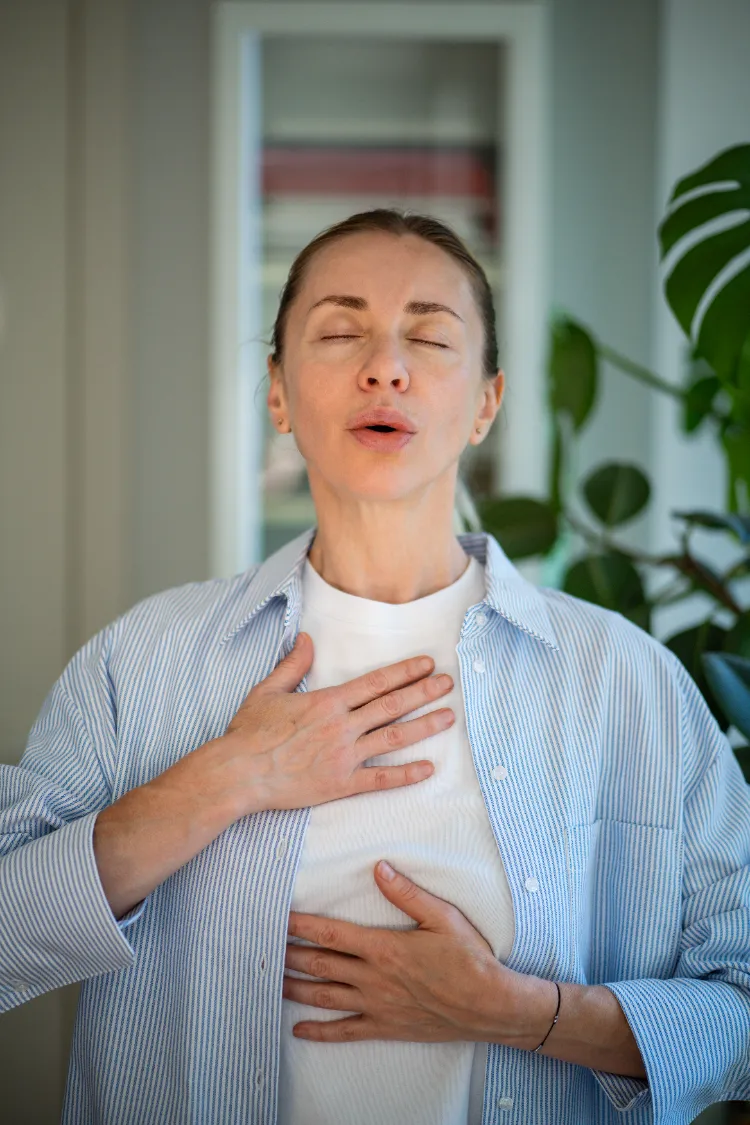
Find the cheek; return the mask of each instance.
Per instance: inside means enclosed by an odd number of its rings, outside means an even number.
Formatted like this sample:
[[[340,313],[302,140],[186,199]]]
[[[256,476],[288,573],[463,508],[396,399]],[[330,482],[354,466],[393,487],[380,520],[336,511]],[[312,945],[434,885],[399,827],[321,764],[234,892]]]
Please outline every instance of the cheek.
[[[475,412],[475,397],[473,392],[476,380],[470,372],[455,372],[455,377],[435,388],[435,394],[431,396],[433,407],[432,413],[436,421],[439,419],[445,432],[463,435],[470,424]]]
[[[341,404],[337,404],[330,377],[326,379],[324,374],[313,367],[308,367],[295,373],[294,390],[289,399],[295,434],[300,451],[305,457],[309,448],[321,453],[322,449],[318,440],[322,437],[334,426],[341,413]]]

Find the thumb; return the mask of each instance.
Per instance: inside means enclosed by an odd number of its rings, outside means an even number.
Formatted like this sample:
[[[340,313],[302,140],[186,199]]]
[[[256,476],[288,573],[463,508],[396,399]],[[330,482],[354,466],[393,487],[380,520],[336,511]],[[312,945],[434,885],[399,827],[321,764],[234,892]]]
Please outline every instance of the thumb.
[[[441,924],[445,919],[445,908],[451,908],[449,904],[420,887],[402,874],[393,870],[384,860],[375,866],[376,880],[381,893],[400,909],[421,924],[427,925],[432,929],[442,928]]]
[[[311,666],[313,653],[313,646],[311,637],[306,632],[299,632],[294,645],[288,654],[279,662],[266,679],[268,684],[278,690],[291,691],[298,685]]]

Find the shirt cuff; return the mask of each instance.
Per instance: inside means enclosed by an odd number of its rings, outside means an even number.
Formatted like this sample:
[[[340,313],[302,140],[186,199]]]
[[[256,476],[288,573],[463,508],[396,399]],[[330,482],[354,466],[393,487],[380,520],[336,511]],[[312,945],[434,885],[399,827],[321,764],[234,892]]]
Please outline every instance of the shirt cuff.
[[[646,1079],[616,1074],[592,1069],[592,1073],[612,1105],[617,1111],[638,1110],[651,1103],[651,1091]]]
[[[118,922],[115,918],[101,884],[93,848],[93,830],[98,810],[21,845],[0,859],[0,899],[4,905],[0,914],[0,1011],[7,1010],[40,994],[86,978],[130,967],[135,962],[135,951],[122,932],[140,917],[148,898],[137,904]]]
[[[682,977],[665,979],[645,979],[614,982],[604,985],[617,997],[632,1031],[643,1060],[647,1079],[619,1076],[597,1071],[592,1072],[612,1104],[618,1110],[639,1109],[651,1099],[654,1123],[693,1120],[707,1107],[720,1101],[742,1099],[748,1086],[747,1058],[750,1047],[750,996],[746,989],[720,980]]]

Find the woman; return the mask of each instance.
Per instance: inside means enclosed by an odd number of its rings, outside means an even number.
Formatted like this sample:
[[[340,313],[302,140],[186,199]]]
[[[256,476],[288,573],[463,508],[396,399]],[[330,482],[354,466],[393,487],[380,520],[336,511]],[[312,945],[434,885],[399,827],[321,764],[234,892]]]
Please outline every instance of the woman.
[[[308,471],[318,524],[255,568],[229,579],[193,583],[146,599],[98,634],[74,657],[46,699],[19,767],[3,769],[0,808],[0,999],[5,1009],[68,981],[83,980],[64,1108],[64,1123],[355,1123],[359,1125],[614,1122],[688,1122],[713,1101],[750,1096],[750,795],[735,758],[687,673],[666,649],[620,616],[524,581],[489,534],[452,535],[457,462],[466,445],[484,440],[502,399],[490,290],[481,269],[452,232],[430,218],[376,210],[353,217],[318,236],[298,257],[282,295],[269,364],[268,410],[279,431],[293,430]]]

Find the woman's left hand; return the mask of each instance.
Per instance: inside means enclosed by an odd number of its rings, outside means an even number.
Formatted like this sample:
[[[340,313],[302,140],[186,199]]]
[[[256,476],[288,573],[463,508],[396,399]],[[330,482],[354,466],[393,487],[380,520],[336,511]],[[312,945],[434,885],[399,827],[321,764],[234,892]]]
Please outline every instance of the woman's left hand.
[[[283,997],[308,1005],[357,1013],[344,1019],[298,1023],[294,1027],[295,1036],[318,1041],[337,1042],[376,1039],[434,1042],[461,1040],[503,1042],[516,1038],[520,982],[525,978],[496,960],[488,943],[455,906],[433,895],[398,872],[388,881],[377,865],[375,871],[377,885],[386,898],[420,924],[407,931],[374,928],[292,911],[287,932],[316,944],[320,949],[288,943],[285,966],[321,979],[312,982],[285,975]]]

